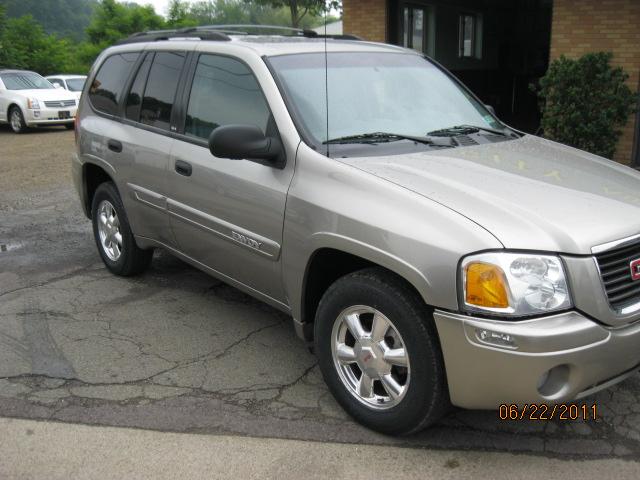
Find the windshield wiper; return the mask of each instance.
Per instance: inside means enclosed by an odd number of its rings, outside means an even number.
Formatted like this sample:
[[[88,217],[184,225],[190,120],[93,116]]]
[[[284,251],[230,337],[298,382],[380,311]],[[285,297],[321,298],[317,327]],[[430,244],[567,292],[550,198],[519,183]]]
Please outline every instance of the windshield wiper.
[[[339,144],[362,143],[376,144],[377,143],[385,143],[402,140],[408,140],[429,145],[447,147],[453,147],[455,145],[450,138],[445,139],[441,137],[417,136],[398,134],[383,132],[373,132],[369,133],[339,137],[325,141],[323,144]]]
[[[462,135],[470,133],[476,133],[479,131],[483,131],[498,135],[512,137],[514,136],[510,133],[503,131],[486,127],[465,124],[436,130],[430,132],[426,135],[441,136],[449,136]]]

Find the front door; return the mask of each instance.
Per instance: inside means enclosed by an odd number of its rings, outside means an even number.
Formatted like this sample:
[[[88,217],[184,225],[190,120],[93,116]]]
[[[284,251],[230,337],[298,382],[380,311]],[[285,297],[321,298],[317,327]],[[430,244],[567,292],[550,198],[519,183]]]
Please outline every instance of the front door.
[[[213,157],[207,146],[207,139],[215,127],[232,124],[256,125],[269,135],[279,135],[266,99],[255,76],[247,65],[240,60],[226,56],[204,53],[199,55],[194,69],[192,85],[185,94],[186,114],[184,129],[184,141],[177,140],[173,148],[168,180],[168,207],[170,222],[179,248],[184,254],[229,278],[236,281],[281,303],[285,302],[281,278],[280,255],[286,196],[293,172],[293,158],[281,169],[247,160],[234,160]]]

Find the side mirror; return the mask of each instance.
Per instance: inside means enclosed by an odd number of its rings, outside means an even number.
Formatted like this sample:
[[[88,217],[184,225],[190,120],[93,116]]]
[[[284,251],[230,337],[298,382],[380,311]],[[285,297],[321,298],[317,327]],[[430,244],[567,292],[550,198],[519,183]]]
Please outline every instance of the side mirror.
[[[486,107],[488,111],[495,116],[497,116],[495,110],[493,106],[489,105],[485,105],[485,109]]]
[[[258,160],[262,160],[280,164],[284,155],[282,144],[278,138],[270,137],[265,136],[261,129],[256,126],[248,125],[226,125],[215,128],[210,135],[209,140],[209,148],[211,153],[215,156],[220,158]]]
[[[62,85],[56,82],[53,83],[54,88],[59,89],[63,88],[62,87]]]

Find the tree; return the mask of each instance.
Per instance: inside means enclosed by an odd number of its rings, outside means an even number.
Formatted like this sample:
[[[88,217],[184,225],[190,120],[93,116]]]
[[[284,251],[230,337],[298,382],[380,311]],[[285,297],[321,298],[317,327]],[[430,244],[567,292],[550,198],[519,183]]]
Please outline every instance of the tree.
[[[276,7],[269,2],[261,2],[242,0],[201,0],[194,2],[188,2],[184,0],[172,0],[169,6],[167,25],[173,28],[201,25],[213,25],[236,24],[291,26],[291,14],[289,8],[282,5]],[[311,28],[323,24],[323,17],[316,16],[316,11],[310,11],[299,17],[298,27]]]
[[[96,8],[90,24],[86,30],[89,41],[94,45],[104,48],[127,36],[140,31],[161,29],[165,27],[164,19],[156,13],[151,5],[142,6],[135,4],[126,4],[120,3],[115,0],[102,0]]]
[[[310,0],[245,0],[250,3],[255,3],[263,5],[268,5],[274,8],[287,7],[290,13],[291,27],[298,28],[303,18],[308,14],[315,16],[320,16],[324,13],[326,13],[332,8],[339,8],[340,1]]]
[[[72,48],[69,41],[59,39],[54,35],[47,35],[40,24],[29,15],[18,18],[5,19],[2,11],[0,10],[0,64],[7,67],[30,70],[46,75],[65,71],[71,63],[71,56]]]
[[[577,59],[570,59],[564,56],[552,62],[546,74],[540,81],[540,88],[538,92],[542,114],[541,124],[545,137],[609,158],[614,155],[617,142],[621,134],[621,127],[625,125],[638,103],[638,98],[625,83],[630,76],[620,67],[613,67],[609,64],[614,55],[608,52],[588,53]]]
[[[167,26],[175,28],[182,28],[197,25],[197,22],[191,14],[190,4],[185,0],[171,0],[168,10],[167,21]]]

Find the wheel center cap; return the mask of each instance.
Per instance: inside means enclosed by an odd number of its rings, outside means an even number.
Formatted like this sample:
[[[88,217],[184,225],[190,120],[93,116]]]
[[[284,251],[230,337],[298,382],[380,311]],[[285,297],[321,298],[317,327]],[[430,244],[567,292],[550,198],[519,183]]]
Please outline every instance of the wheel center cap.
[[[385,363],[383,359],[381,350],[375,345],[370,344],[370,342],[363,341],[363,342],[356,344],[354,349],[356,356],[356,362],[361,370],[372,379],[378,379],[380,375]]]

